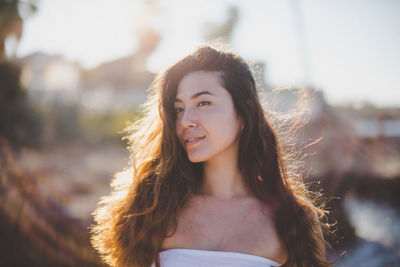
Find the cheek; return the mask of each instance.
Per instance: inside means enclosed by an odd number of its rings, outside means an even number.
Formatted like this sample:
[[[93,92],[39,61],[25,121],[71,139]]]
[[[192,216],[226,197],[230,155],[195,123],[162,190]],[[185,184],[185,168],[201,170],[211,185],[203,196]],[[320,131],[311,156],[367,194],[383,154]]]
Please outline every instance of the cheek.
[[[239,130],[240,124],[239,126],[239,121],[233,116],[229,113],[230,114],[220,114],[219,118],[213,121],[212,127],[211,131],[215,137],[218,141],[218,142],[227,143],[231,143],[237,137]]]

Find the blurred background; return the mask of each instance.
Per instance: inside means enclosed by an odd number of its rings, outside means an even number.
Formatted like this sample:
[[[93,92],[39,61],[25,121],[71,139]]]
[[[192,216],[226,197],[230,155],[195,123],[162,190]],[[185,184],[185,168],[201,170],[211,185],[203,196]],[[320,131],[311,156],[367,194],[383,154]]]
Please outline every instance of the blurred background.
[[[338,259],[336,266],[400,266],[400,89],[400,2],[395,0],[342,0],[328,1],[306,0],[226,0],[214,1],[84,0],[0,0],[0,261],[2,266],[103,266],[89,242],[88,227],[93,222],[91,214],[101,196],[109,193],[109,183],[114,173],[127,166],[130,158],[121,132],[128,122],[141,117],[139,106],[146,100],[149,84],[158,72],[194,49],[197,44],[217,39],[230,45],[233,49],[252,63],[260,92],[277,112],[288,112],[298,109],[304,90],[309,96],[304,114],[309,121],[296,140],[305,147],[304,173],[311,187],[322,192],[328,200],[329,222],[337,224],[335,235],[325,237],[333,245],[328,254],[329,259]]]

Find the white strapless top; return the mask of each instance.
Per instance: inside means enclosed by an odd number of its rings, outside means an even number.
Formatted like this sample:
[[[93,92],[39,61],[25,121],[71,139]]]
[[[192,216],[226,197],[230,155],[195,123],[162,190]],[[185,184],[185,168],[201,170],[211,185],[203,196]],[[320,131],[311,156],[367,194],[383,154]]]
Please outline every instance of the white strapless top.
[[[209,250],[191,249],[178,248],[174,249],[168,249],[160,252],[160,263],[161,267],[266,267],[281,266],[280,264],[270,259],[259,256],[236,252],[215,251]],[[156,267],[154,261],[152,267]]]

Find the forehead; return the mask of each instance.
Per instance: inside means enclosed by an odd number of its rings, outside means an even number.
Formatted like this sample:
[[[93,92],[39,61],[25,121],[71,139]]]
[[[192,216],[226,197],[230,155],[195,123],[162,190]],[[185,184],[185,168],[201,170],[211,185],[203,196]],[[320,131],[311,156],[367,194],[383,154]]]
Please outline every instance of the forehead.
[[[215,72],[197,71],[195,72],[191,72],[185,75],[180,82],[178,86],[176,98],[187,98],[200,91],[206,90],[210,92],[215,95],[218,95],[222,93],[227,90],[222,86],[222,80],[220,76],[220,72]]]

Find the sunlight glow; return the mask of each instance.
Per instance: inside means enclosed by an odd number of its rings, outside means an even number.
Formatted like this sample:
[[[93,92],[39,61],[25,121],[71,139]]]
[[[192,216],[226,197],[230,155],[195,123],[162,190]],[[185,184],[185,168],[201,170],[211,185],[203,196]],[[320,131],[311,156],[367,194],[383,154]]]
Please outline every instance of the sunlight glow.
[[[400,105],[400,49],[400,36],[397,31],[400,25],[397,15],[400,11],[400,1],[351,1],[341,0],[325,2],[306,0],[297,2],[297,10],[293,6],[293,1],[261,0],[245,1],[230,0],[207,2],[174,0],[168,1],[90,0],[82,1],[40,0],[38,8],[38,12],[25,21],[24,32],[16,54],[20,57],[40,50],[52,55],[59,54],[68,60],[78,61],[86,68],[93,68],[102,63],[126,56],[135,52],[138,46],[137,35],[146,28],[152,28],[161,34],[161,41],[148,61],[148,69],[153,72],[158,72],[190,51],[198,44],[205,42],[204,31],[206,23],[220,24],[226,19],[228,6],[237,6],[239,10],[239,20],[233,31],[231,46],[240,54],[249,60],[266,62],[267,82],[273,86],[295,86],[299,84],[308,84],[323,90],[328,101],[335,104],[341,103],[369,101],[379,106],[390,105]],[[302,19],[304,27],[300,35],[296,32],[299,28],[294,13]],[[303,52],[308,56],[305,61],[301,58]],[[305,69],[309,69],[308,76]]]

